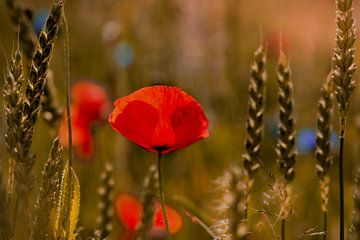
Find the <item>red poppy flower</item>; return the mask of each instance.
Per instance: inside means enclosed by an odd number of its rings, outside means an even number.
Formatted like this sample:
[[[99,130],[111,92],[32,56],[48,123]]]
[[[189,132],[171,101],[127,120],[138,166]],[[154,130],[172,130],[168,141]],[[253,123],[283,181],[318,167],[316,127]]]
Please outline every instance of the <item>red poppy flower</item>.
[[[109,122],[115,130],[133,142],[152,152],[157,152],[168,153],[187,146],[194,142],[209,136],[208,127],[208,122],[201,106],[195,99],[177,87],[159,86],[152,86],[143,88],[125,97],[123,97],[114,102],[114,109],[109,118]]]
[[[87,80],[77,80],[72,84],[71,89],[71,93],[72,105],[77,106],[83,117],[91,123],[99,121],[106,118],[110,110],[111,106],[107,91],[99,84],[93,81]]]
[[[126,229],[125,234],[121,239],[126,239],[131,240],[135,239],[136,235],[136,230],[141,222],[143,207],[141,203],[138,199],[133,196],[129,194],[121,194],[116,197],[115,202],[115,207],[117,216],[120,221],[125,228]],[[182,219],[180,215],[177,211],[170,207],[166,206],[167,213],[169,221],[169,229],[171,234],[178,232],[182,226]],[[165,224],[163,216],[163,212],[159,203],[155,203],[155,210],[153,220],[153,226],[150,232],[154,232],[159,231],[165,232]]]
[[[93,153],[93,141],[91,131],[88,125],[88,121],[83,119],[77,107],[73,106],[71,109],[72,113],[71,115],[72,127],[72,137],[75,153],[80,159],[85,160],[89,160]],[[68,128],[67,115],[65,111],[62,119],[60,123],[58,134],[61,145],[68,148]]]

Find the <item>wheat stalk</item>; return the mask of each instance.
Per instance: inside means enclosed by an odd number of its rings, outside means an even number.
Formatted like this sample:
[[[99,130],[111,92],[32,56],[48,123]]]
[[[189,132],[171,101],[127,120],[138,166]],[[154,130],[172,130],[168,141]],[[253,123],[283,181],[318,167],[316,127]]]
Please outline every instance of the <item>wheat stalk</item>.
[[[336,42],[333,55],[333,68],[332,79],[336,86],[335,91],[338,104],[338,109],[340,113],[340,132],[339,137],[340,141],[339,156],[339,194],[340,202],[339,200],[340,209],[339,213],[340,223],[339,227],[340,235],[340,240],[344,240],[345,235],[344,228],[344,186],[343,163],[344,143],[346,124],[347,113],[350,101],[350,97],[356,85],[356,82],[353,76],[357,68],[354,62],[355,49],[354,45],[356,37],[356,30],[353,17],[353,0],[336,0],[335,2],[337,7],[336,18],[337,29],[336,30]]]
[[[243,155],[243,161],[244,167],[248,172],[250,176],[257,171],[260,166],[260,164],[258,160],[259,158],[261,147],[261,142],[263,134],[263,115],[264,109],[265,87],[265,83],[267,78],[266,69],[266,52],[261,44],[255,52],[253,61],[251,65],[251,74],[250,83],[248,89],[248,109],[246,123],[246,129],[247,135],[245,140],[245,144],[246,154]]]
[[[112,223],[111,223],[113,215],[112,203],[113,201],[113,189],[114,185],[113,172],[113,165],[107,162],[100,176],[100,187],[98,188],[98,192],[100,199],[98,206],[100,213],[97,219],[97,229],[96,234],[99,239],[107,239],[111,233],[112,227]]]
[[[59,181],[61,174],[61,169],[62,148],[60,145],[59,140],[57,137],[53,142],[53,144],[47,161],[42,172],[42,179],[40,187],[40,190],[35,208],[34,215],[33,226],[31,234],[32,239],[55,239],[52,224],[50,220],[52,212],[56,205],[56,195],[59,189]]]
[[[285,184],[291,183],[295,176],[295,163],[296,159],[295,140],[295,132],[293,112],[293,85],[290,77],[291,73],[287,57],[284,52],[280,51],[280,53],[277,70],[278,84],[278,99],[280,107],[279,115],[278,136],[278,141],[276,146],[277,160],[279,162]],[[287,193],[283,202],[285,205],[281,208],[288,209],[287,203],[291,203],[291,198],[290,189],[285,187]],[[282,218],[282,240],[285,240],[285,221],[287,217],[286,213]]]

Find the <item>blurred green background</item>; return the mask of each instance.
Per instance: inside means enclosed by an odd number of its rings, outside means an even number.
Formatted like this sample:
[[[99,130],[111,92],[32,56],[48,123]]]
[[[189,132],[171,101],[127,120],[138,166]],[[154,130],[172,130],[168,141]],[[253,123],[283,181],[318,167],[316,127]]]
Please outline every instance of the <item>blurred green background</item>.
[[[249,69],[253,53],[263,40],[268,46],[268,77],[265,118],[266,126],[264,146],[262,157],[276,175],[279,167],[275,164],[274,148],[276,143],[277,99],[276,66],[281,35],[283,48],[289,56],[293,74],[296,123],[299,134],[305,129],[313,129],[316,125],[316,114],[321,85],[330,70],[332,49],[335,36],[335,6],[333,1],[243,0],[172,0],[68,0],[65,9],[68,22],[70,43],[70,70],[72,79],[85,78],[98,80],[107,86],[113,99],[126,95],[142,87],[154,84],[166,84],[178,86],[196,98],[202,105],[210,122],[211,137],[189,147],[167,155],[164,162],[165,174],[165,189],[167,200],[183,214],[184,206],[175,199],[185,198],[197,207],[204,214],[215,220],[217,215],[215,179],[234,163],[241,161],[244,139]],[[94,128],[96,152],[91,162],[76,161],[75,168],[80,179],[82,192],[80,225],[89,231],[96,225],[99,175],[106,159],[114,164],[115,193],[128,192],[140,195],[142,181],[150,165],[155,163],[156,156],[130,143],[117,133],[105,122]],[[315,161],[311,147],[312,137],[305,136],[305,149],[297,158],[296,177],[293,185],[294,211],[287,226],[289,239],[295,239],[310,229],[321,230],[322,218]],[[351,105],[346,144],[346,224],[350,226],[352,203],[351,196],[354,170],[358,164],[360,123],[358,90],[356,90]],[[16,37],[5,4],[0,1],[0,68],[3,73],[10,55],[16,44]],[[55,52],[51,64],[61,103],[65,103],[64,33],[62,33],[55,45]],[[37,126],[33,148],[37,156],[36,171],[38,175],[49,152],[54,133],[49,133],[47,125],[41,120]],[[256,180],[249,212],[254,229],[259,219],[257,211],[263,207],[261,191],[267,188],[268,180],[264,173],[259,173]],[[337,239],[337,173],[335,156],[331,173],[330,224],[330,239]],[[173,239],[209,239],[208,234],[182,214],[185,223],[183,228]],[[22,2],[32,7],[40,17],[51,5],[51,1],[28,0]],[[253,234],[252,239],[272,239],[265,229]],[[122,227],[114,217],[114,239],[120,234]],[[6,157],[4,139],[0,137],[1,157]],[[355,3],[355,20],[360,18],[359,5]],[[5,124],[3,116],[0,131],[3,137]],[[335,132],[338,125],[336,109],[334,119]],[[316,239],[306,235],[303,239]]]

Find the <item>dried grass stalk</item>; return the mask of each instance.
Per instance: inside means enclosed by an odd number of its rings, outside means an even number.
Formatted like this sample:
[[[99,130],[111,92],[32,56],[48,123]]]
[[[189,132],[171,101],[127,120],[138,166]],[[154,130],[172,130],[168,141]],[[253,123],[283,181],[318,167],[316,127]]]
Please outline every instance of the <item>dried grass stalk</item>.
[[[291,182],[295,176],[295,163],[296,159],[295,140],[295,132],[293,112],[293,86],[292,82],[290,78],[291,73],[289,65],[288,60],[285,54],[281,50],[277,69],[278,85],[278,99],[280,107],[279,121],[278,130],[278,142],[276,146],[277,160],[279,162],[283,177],[287,182]]]
[[[251,175],[257,171],[260,167],[259,158],[261,147],[261,142],[263,134],[263,114],[264,110],[265,88],[265,83],[267,79],[266,68],[266,53],[263,46],[261,44],[255,52],[253,61],[251,65],[251,74],[250,83],[248,89],[249,100],[248,101],[248,110],[246,122],[246,129],[247,135],[245,140],[245,144],[246,154],[243,155],[243,164],[249,175]]]

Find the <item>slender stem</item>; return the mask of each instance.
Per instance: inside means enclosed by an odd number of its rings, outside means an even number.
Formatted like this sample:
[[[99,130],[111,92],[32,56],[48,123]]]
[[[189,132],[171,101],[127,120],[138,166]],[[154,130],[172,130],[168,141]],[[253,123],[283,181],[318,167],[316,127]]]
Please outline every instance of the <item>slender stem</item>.
[[[162,155],[160,150],[158,153],[158,159],[157,164],[159,179],[159,190],[160,194],[161,204],[162,209],[165,223],[166,231],[169,240],[171,240],[172,239],[171,234],[169,229],[169,225],[167,213],[165,203],[165,199],[163,187],[162,172],[162,159],[161,157]]]
[[[340,135],[339,137],[340,141],[339,158],[339,189],[340,207],[339,205],[340,210],[339,214],[340,220],[340,224],[339,228],[340,234],[340,240],[344,240],[344,191],[344,184],[343,165],[344,143],[345,131],[345,125],[346,121],[343,119],[341,119]]]
[[[324,226],[323,227],[324,236],[323,239],[326,240],[327,238],[327,213],[325,210],[323,217],[324,218],[323,221]]]
[[[285,236],[286,224],[286,219],[282,219],[282,225],[281,226],[282,238],[280,239],[285,240]]]
[[[65,78],[66,84],[66,111],[67,115],[68,133],[68,141],[69,161],[69,166],[73,165],[72,164],[73,149],[72,136],[72,128],[71,113],[70,104],[71,106],[70,91],[70,59],[69,46],[68,27],[66,17],[64,13],[62,16],[64,24],[65,31],[64,50],[65,59],[64,62],[66,70],[66,80]]]

